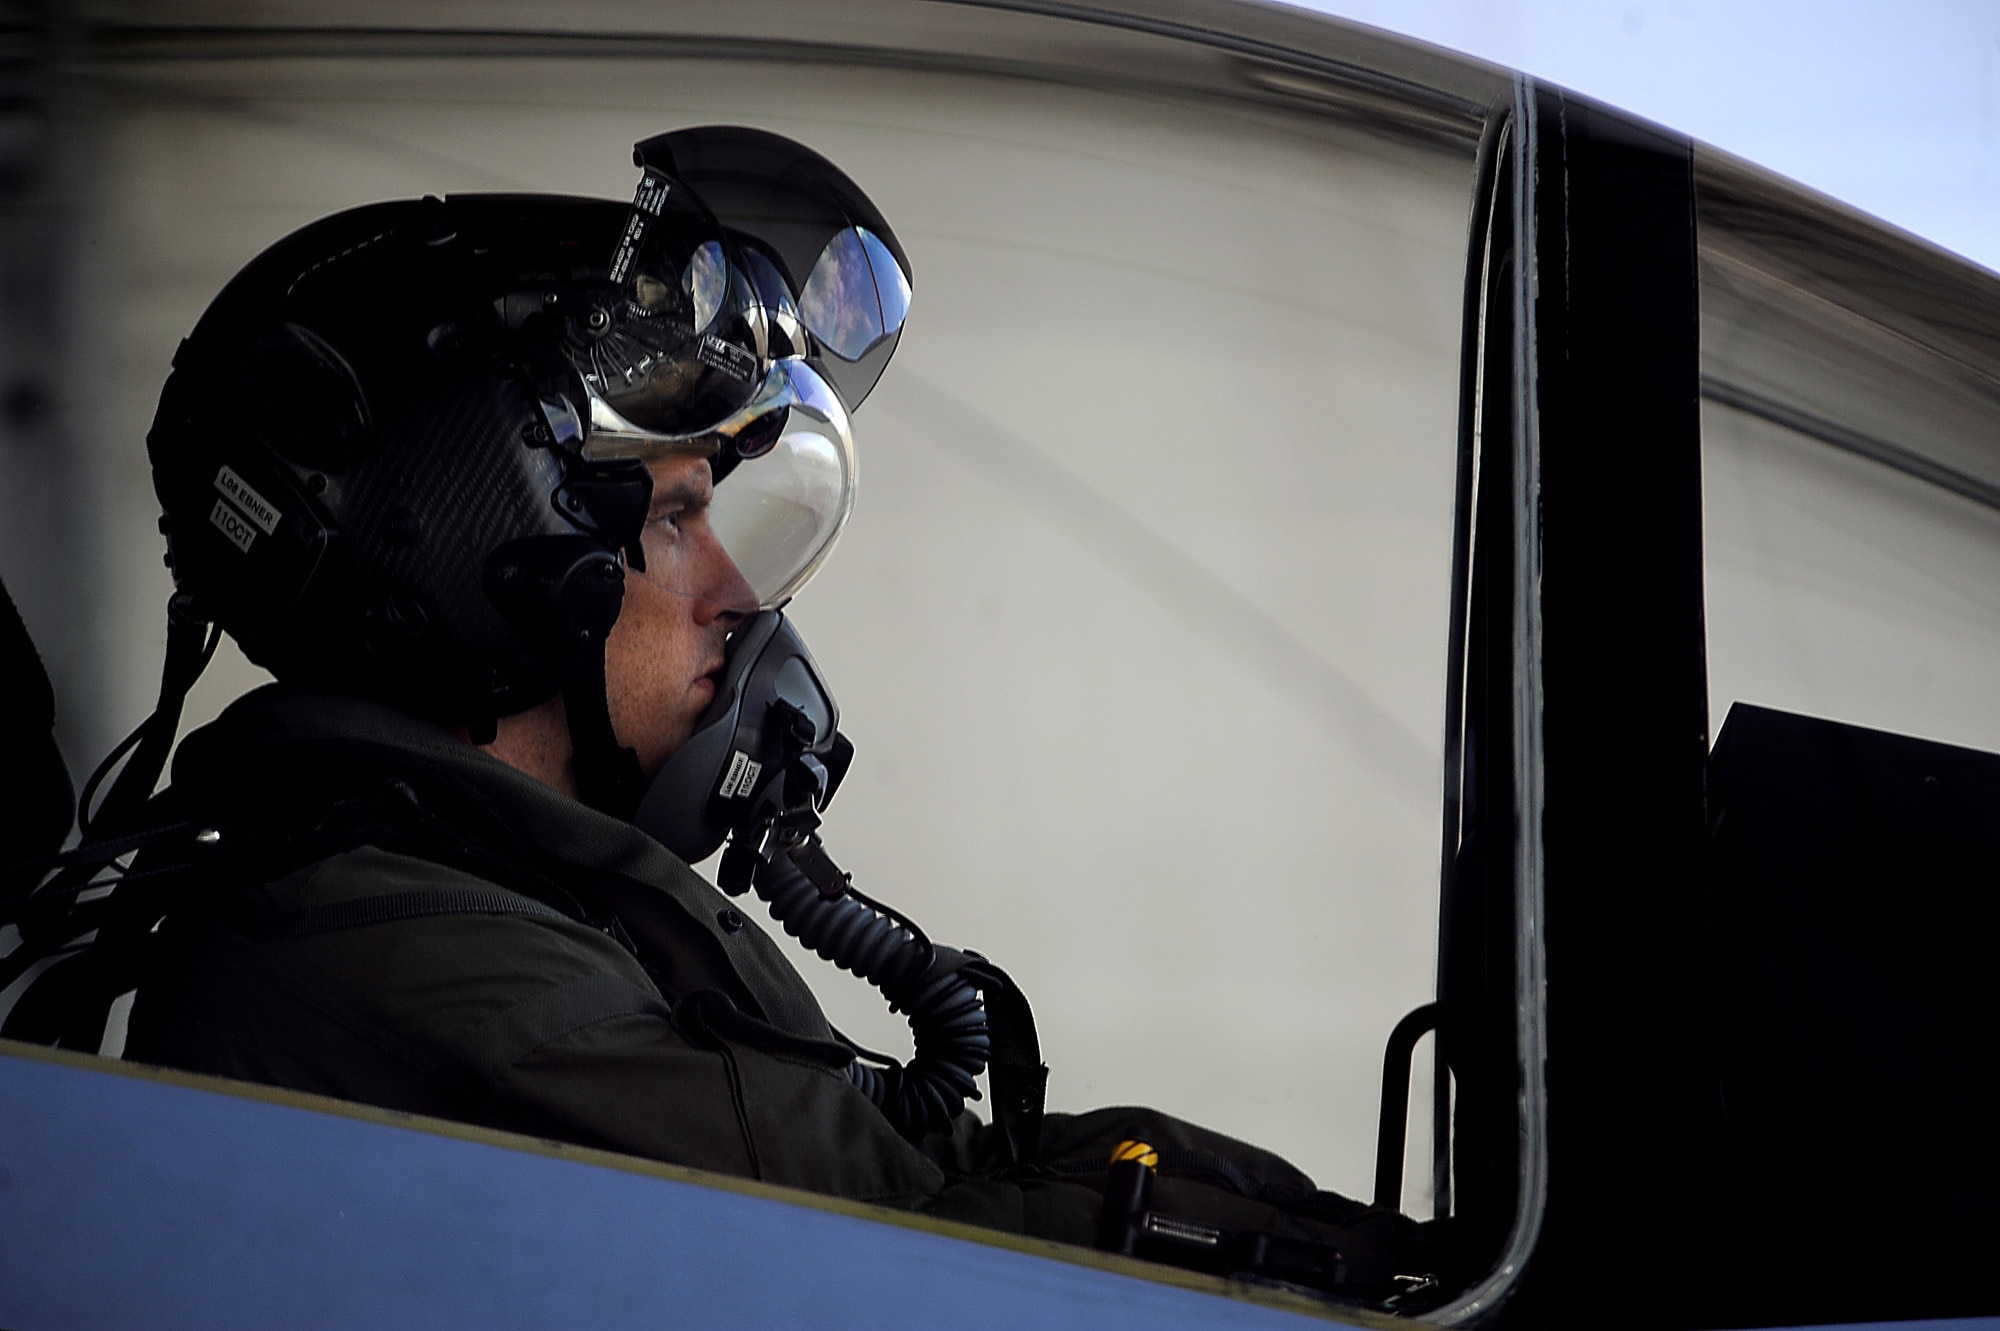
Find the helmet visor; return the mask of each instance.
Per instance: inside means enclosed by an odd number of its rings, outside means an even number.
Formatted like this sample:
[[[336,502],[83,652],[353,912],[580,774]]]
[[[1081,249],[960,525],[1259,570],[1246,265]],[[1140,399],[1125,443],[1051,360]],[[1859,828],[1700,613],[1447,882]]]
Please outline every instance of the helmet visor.
[[[832,387],[802,360],[788,360],[773,367],[785,385],[771,397],[776,408],[762,418],[783,420],[756,454],[745,457],[728,473],[728,484],[717,486],[709,516],[717,535],[766,608],[781,605],[797,593],[826,560],[851,511],[855,492],[855,456],[845,408]]]
[[[765,608],[783,604],[805,584],[827,558],[852,509],[856,479],[855,454],[845,407],[836,391],[802,358],[775,362],[752,402],[711,430],[679,436],[660,436],[600,429],[594,421],[583,448],[590,457],[655,457],[695,454],[709,457],[718,482],[708,514],[717,536]]]
[[[788,290],[796,295],[796,320],[812,336],[799,350],[852,411],[861,404],[885,368],[900,337],[909,308],[911,283],[909,260],[883,215],[853,181],[822,156],[789,139],[752,128],[709,126],[666,133],[636,145],[635,160],[686,183],[730,232],[757,238]]]

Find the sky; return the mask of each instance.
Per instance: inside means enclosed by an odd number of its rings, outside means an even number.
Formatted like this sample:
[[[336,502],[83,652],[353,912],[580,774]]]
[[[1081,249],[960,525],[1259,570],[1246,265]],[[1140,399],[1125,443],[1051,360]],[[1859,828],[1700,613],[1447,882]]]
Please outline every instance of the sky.
[[[1988,267],[2000,271],[2000,0],[1311,0],[1303,6],[1383,28],[1509,66],[1624,108],[1775,170]]]

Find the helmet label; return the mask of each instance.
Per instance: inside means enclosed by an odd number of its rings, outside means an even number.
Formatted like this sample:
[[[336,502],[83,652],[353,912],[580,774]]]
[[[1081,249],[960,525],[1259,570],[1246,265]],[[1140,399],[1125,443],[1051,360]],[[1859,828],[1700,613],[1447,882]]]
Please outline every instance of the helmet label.
[[[220,470],[214,482],[215,488],[267,534],[273,534],[283,514],[225,464]],[[247,550],[248,542],[241,542],[242,547]]]
[[[761,772],[762,764],[750,759],[747,753],[737,749],[732,755],[731,761],[718,793],[719,797],[726,799],[749,796]]]
[[[649,168],[642,177],[609,271],[610,280],[618,285],[623,283],[651,227],[652,222],[662,211],[671,186],[667,178]]]
[[[210,515],[210,523],[242,552],[247,553],[258,536],[248,522],[225,501],[218,498]]]
[[[701,362],[719,370],[740,382],[748,382],[757,375],[757,358],[747,351],[711,334],[703,335],[697,347],[696,355]]]

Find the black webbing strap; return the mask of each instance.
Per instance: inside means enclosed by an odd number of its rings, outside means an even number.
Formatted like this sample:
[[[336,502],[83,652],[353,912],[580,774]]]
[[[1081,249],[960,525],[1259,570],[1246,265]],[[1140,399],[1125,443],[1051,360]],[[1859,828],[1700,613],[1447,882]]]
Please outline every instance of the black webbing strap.
[[[147,829],[99,841],[83,843],[70,850],[27,861],[0,866],[0,880],[37,884],[53,869],[96,869],[135,851],[146,849],[179,834],[191,831],[196,825],[191,822],[179,822],[164,826]],[[0,901],[0,909],[17,904],[31,894],[25,892]],[[76,878],[75,885],[80,886],[87,882],[90,875],[84,874]]]
[[[214,654],[222,631],[218,627],[189,615],[184,598],[177,595],[170,603],[165,657],[160,691],[155,710],[126,741],[136,746],[94,812],[89,806],[97,783],[106,774],[106,765],[94,772],[79,800],[77,823],[86,841],[127,832],[152,795],[172,750],[187,696]]]
[[[961,971],[980,988],[987,1016],[990,1042],[989,1080],[996,1122],[1014,1164],[1032,1164],[1038,1160],[1049,1068],[1042,1061],[1033,1014],[1026,996],[998,966],[975,954],[970,954]]]
[[[605,676],[605,646],[602,636],[594,636],[579,645],[561,670],[562,694],[573,751],[572,768],[582,802],[614,817],[627,820],[637,808],[646,784],[635,751],[619,742],[609,716]]]

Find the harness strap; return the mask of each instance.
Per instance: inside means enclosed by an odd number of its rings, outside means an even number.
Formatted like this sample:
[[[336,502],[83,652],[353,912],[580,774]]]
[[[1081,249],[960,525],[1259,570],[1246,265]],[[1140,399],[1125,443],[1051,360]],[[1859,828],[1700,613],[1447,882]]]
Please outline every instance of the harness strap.
[[[609,716],[605,671],[605,637],[609,626],[580,643],[561,669],[562,695],[573,749],[572,768],[582,803],[621,819],[629,818],[638,805],[646,784],[635,750],[619,742]]]
[[[967,954],[961,971],[981,989],[991,1043],[988,1070],[995,1119],[1014,1164],[1031,1164],[1038,1161],[1049,1067],[1042,1061],[1033,1011],[1024,993],[1002,969],[978,954]]]
[[[150,828],[108,839],[84,843],[70,850],[0,867],[0,881],[27,884],[30,889],[0,900],[0,909],[17,907],[35,893],[34,889],[52,869],[98,868],[135,851],[145,849],[176,835],[194,829],[194,823],[184,821],[160,827]],[[77,883],[88,880],[85,874]]]
[[[93,773],[79,799],[76,822],[86,841],[127,831],[151,797],[172,749],[187,696],[213,657],[221,635],[221,628],[193,616],[186,597],[177,594],[169,603],[166,654],[159,697],[154,713]],[[132,753],[94,813],[90,802],[113,761],[130,745]]]

